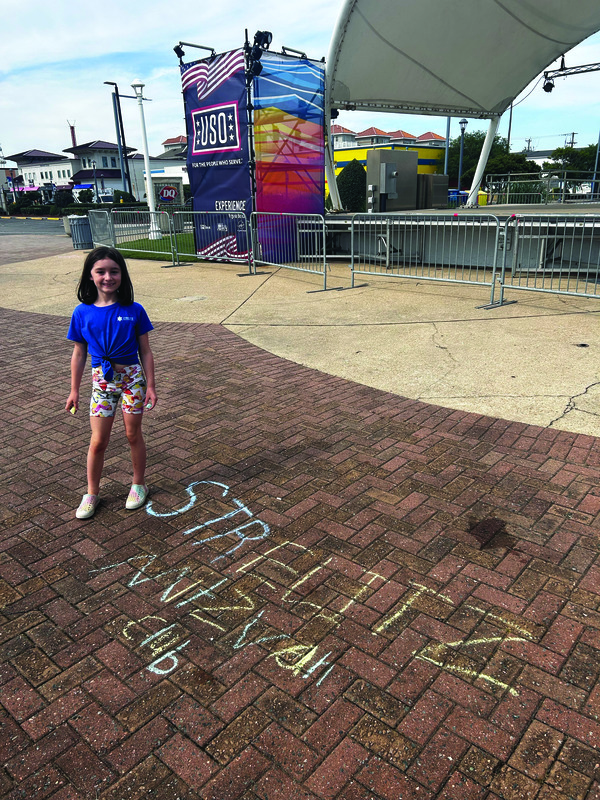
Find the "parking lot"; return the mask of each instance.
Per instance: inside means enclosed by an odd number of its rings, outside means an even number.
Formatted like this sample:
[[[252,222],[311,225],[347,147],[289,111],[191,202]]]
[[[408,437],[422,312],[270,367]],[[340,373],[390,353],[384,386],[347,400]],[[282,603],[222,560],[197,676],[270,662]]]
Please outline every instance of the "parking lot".
[[[0,265],[36,259],[50,255],[56,255],[73,249],[71,238],[66,235],[62,221],[49,219],[24,219],[4,217],[0,217]]]

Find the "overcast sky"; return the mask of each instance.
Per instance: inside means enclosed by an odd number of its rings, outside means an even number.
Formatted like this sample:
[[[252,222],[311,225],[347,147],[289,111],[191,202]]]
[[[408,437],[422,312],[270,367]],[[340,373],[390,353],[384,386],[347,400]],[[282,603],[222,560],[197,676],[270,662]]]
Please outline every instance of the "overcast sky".
[[[129,84],[138,77],[146,84],[145,95],[153,100],[144,105],[150,152],[153,156],[161,153],[163,140],[185,133],[178,61],[171,48],[181,40],[214,47],[219,53],[243,45],[245,27],[251,38],[256,30],[272,30],[274,37],[271,49],[278,50],[284,45],[304,50],[310,58],[326,57],[331,34],[343,0],[303,0],[293,4],[278,0],[214,0],[200,3],[181,0],[172,4],[147,0],[137,10],[122,0],[73,4],[71,0],[2,2],[3,46],[0,64],[0,144],[5,156],[33,148],[59,153],[71,145],[68,121],[75,124],[78,144],[97,139],[116,142],[110,87],[103,84],[107,79],[118,83],[121,94],[133,94]],[[535,81],[518,97],[513,116],[511,149],[522,150],[528,138],[538,151],[565,145],[566,137],[574,132],[577,146],[598,142],[600,123],[600,72],[558,80],[554,92],[544,93],[541,81],[526,98]],[[356,132],[372,125],[391,131],[401,128],[417,135],[431,130],[445,137],[446,118],[352,112],[341,112],[338,122]],[[127,145],[142,149],[137,102],[125,98],[122,102]],[[567,66],[600,61],[600,33],[567,54]],[[488,123],[471,119],[468,130],[483,130]],[[508,111],[502,119],[499,133],[505,137],[508,132]],[[200,50],[187,49],[185,61],[203,56]],[[451,137],[458,136],[458,122],[452,120]],[[468,33],[463,47],[468,51]]]

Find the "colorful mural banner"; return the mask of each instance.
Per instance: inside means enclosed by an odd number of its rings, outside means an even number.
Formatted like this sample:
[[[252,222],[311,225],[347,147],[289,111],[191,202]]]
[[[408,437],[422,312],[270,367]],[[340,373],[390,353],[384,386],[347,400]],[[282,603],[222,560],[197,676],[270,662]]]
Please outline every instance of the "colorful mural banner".
[[[324,98],[325,64],[306,59],[274,54],[266,52],[261,58],[262,73],[254,79],[254,146],[256,162],[256,210],[260,212],[280,212],[310,214],[324,214],[325,159],[324,140]]]
[[[192,196],[193,211],[228,212],[241,212],[248,217],[252,210],[252,193],[249,164],[247,93],[245,79],[245,62],[243,48],[180,66],[188,143],[187,166]],[[195,231],[198,255],[207,247],[214,256],[213,249],[204,229]],[[245,254],[237,252],[233,244],[229,260],[244,260]],[[222,239],[220,231],[215,228],[215,242]]]

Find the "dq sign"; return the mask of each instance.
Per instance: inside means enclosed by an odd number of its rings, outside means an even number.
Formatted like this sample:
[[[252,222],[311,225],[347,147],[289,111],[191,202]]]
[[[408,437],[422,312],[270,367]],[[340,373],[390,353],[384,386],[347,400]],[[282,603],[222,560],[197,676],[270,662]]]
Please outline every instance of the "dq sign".
[[[173,185],[166,185],[161,188],[159,194],[160,200],[163,202],[173,202],[177,199],[179,195],[179,191],[177,187]]]

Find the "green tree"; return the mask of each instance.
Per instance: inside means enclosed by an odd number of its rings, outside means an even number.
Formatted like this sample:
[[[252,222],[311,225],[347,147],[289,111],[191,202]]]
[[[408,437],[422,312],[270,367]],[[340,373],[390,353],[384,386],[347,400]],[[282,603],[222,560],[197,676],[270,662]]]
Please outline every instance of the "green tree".
[[[540,168],[534,161],[529,161],[523,153],[508,153],[508,140],[499,136],[495,136],[485,170],[485,174],[528,173],[540,173]],[[464,190],[470,187],[484,142],[486,134],[482,131],[464,134],[464,144],[461,186]],[[448,161],[449,184],[456,187],[457,182],[460,157],[460,136],[451,141],[449,148]]]
[[[79,191],[78,198],[78,202],[85,204],[90,204],[93,202],[94,196],[92,189],[83,189]]]
[[[570,147],[561,147],[554,150],[551,157],[552,161],[548,162],[544,162],[543,167],[544,171],[565,170],[574,170],[589,173],[594,171],[598,144],[591,144],[584,148],[577,149]]]
[[[33,193],[17,192],[15,194],[14,207],[19,208],[32,204],[28,196],[31,194],[37,195],[38,200],[40,196],[37,192]]]
[[[113,202],[116,204],[134,203],[137,202],[132,194],[128,192],[116,189],[115,188],[113,195]]]
[[[354,158],[350,163],[345,166],[337,177],[337,182],[341,203],[345,210],[351,212],[364,212],[366,207],[366,172],[361,163]]]
[[[19,192],[17,197],[16,204],[20,207],[31,206],[40,202],[42,199],[41,193],[36,191],[31,192]]]
[[[53,202],[59,208],[63,208],[74,203],[74,199],[72,191],[68,190],[58,190],[55,194]]]

